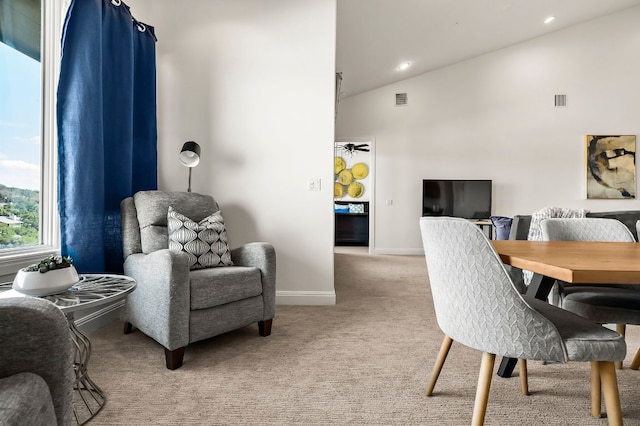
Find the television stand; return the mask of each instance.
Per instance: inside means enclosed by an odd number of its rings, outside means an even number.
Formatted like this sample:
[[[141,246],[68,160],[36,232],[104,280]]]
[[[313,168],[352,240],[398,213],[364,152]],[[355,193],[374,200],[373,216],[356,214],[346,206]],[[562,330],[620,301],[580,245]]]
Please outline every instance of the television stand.
[[[354,201],[348,202],[335,201],[335,204],[348,206],[350,204],[363,204],[363,213],[335,213],[335,237],[334,242],[335,246],[369,246],[369,202],[358,202]]]

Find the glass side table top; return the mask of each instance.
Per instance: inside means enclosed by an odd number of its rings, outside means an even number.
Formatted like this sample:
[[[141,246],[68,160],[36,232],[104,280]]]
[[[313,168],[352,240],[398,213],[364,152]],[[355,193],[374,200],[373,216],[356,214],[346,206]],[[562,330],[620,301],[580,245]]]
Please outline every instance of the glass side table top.
[[[114,302],[125,297],[129,293],[134,290],[136,283],[132,278],[124,275],[98,274],[81,274],[79,282],[70,287],[67,291],[52,295],[44,296],[40,297],[53,303],[66,314],[75,311],[94,307]],[[12,283],[0,284],[0,297],[4,298],[9,297],[31,297],[12,289]]]

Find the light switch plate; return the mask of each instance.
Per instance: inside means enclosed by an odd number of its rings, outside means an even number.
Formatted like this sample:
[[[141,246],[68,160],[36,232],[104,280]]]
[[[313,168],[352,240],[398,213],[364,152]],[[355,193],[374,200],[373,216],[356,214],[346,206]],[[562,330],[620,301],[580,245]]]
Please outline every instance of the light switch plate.
[[[310,178],[308,181],[308,190],[311,191],[320,191],[321,189],[321,179],[319,178]]]

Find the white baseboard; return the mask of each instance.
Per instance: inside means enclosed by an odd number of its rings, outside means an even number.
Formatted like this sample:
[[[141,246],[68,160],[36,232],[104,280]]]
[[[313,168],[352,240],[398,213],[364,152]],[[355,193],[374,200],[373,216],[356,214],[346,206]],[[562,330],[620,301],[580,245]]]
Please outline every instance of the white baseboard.
[[[124,300],[101,309],[76,317],[75,323],[77,328],[84,334],[89,335],[104,326],[123,317],[123,311],[125,304]]]
[[[398,249],[392,248],[375,248],[371,250],[371,254],[380,255],[419,255],[423,256],[425,251],[421,248],[402,248]]]
[[[123,316],[123,312],[125,301],[120,302],[106,307],[83,315],[79,315],[76,319],[76,325],[80,331],[87,335],[89,335],[104,326],[114,321],[120,320]],[[276,305],[336,305],[336,296],[334,291],[319,292],[315,291],[276,291]]]
[[[335,291],[276,291],[276,305],[336,305],[336,296]]]

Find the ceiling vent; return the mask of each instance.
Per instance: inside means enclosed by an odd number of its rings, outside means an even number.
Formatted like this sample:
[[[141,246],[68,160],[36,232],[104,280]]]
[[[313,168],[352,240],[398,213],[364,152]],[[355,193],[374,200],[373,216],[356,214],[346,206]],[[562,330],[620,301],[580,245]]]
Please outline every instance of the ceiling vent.
[[[408,102],[407,93],[396,93],[395,96],[395,106],[404,106],[408,105]]]
[[[567,95],[554,95],[554,103],[555,107],[566,107],[567,105]]]

